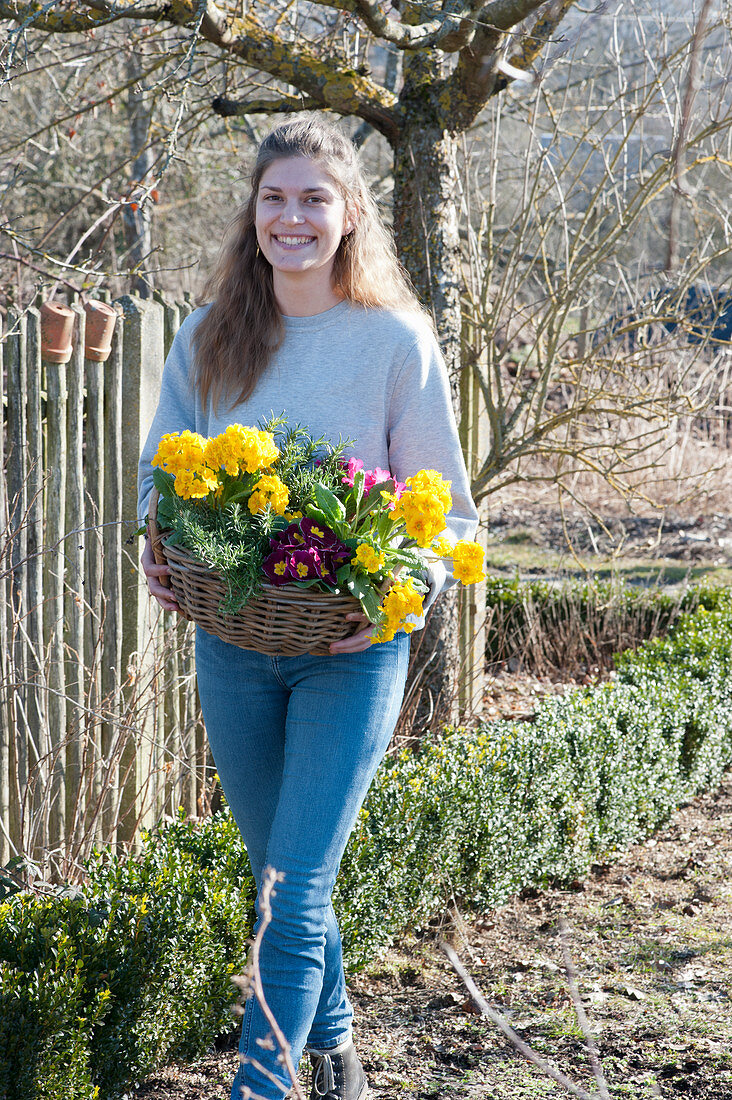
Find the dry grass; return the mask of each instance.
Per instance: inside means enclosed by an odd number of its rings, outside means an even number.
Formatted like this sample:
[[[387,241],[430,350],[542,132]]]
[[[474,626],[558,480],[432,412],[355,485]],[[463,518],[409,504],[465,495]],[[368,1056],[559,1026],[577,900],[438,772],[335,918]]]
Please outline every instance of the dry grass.
[[[649,448],[644,457],[646,468],[628,476],[634,490],[629,496],[617,490],[601,475],[583,470],[566,479],[562,490],[556,484],[557,469],[548,462],[536,458],[525,468],[523,480],[490,496],[489,506],[543,505],[548,508],[582,508],[592,515],[603,518],[631,515],[661,518],[666,512],[682,518],[694,519],[703,514],[732,512],[732,433],[727,441],[714,437],[714,433],[677,420],[668,427],[664,438]]]

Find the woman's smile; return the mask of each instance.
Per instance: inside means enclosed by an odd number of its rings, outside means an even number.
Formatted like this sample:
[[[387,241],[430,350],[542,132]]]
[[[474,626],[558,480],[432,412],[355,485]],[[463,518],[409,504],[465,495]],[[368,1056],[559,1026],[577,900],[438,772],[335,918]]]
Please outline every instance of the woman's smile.
[[[299,237],[281,235],[275,235],[276,243],[288,248],[305,246],[313,242],[316,238],[307,236],[297,236]]]

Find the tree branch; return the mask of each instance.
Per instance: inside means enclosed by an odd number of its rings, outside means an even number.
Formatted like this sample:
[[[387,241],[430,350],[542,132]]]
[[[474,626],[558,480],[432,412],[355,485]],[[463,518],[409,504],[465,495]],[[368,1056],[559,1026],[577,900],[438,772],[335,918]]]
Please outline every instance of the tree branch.
[[[532,27],[521,40],[520,48],[509,57],[509,64],[516,69],[526,71],[537,58],[553,36],[558,26],[569,9],[575,4],[577,0],[555,0],[546,11],[537,18]],[[504,75],[497,83],[499,91],[506,86],[509,81]]]
[[[431,20],[413,25],[389,19],[374,0],[350,0],[354,10],[373,34],[403,49],[439,48],[444,52],[455,52],[463,48],[473,37],[477,26],[475,17],[480,7],[481,0],[472,0],[468,3],[461,3],[456,0],[447,0],[440,14]]]
[[[363,118],[388,137],[395,137],[397,125],[393,110],[397,101],[396,96],[365,75],[330,58],[323,59],[306,46],[285,41],[263,25],[250,13],[231,20],[212,0],[157,0],[153,3],[140,4],[127,0],[88,0],[68,11],[56,11],[36,0],[20,3],[16,0],[0,0],[0,15],[13,20],[23,28],[31,27],[47,31],[71,33],[88,30],[114,20],[128,19],[163,22],[178,26],[198,26],[202,38],[245,63],[303,91],[310,98],[313,106]],[[351,0],[336,0],[336,6]]]
[[[222,117],[229,117],[242,116],[250,114],[276,114],[318,109],[321,105],[313,100],[302,97],[291,97],[283,96],[277,99],[255,99],[236,101],[222,96],[218,96],[210,103],[214,113]]]
[[[494,0],[485,5],[480,13],[480,22],[495,31],[505,32],[516,26],[546,2],[546,0]]]
[[[444,94],[451,114],[458,117],[462,128],[469,126],[490,97],[504,88],[508,82],[506,75],[501,73],[502,49],[506,34],[532,13],[546,4],[546,0],[493,0],[481,9],[478,16],[478,27],[472,40],[461,49],[457,66],[444,85]],[[556,15],[554,27],[575,0],[560,0],[550,5],[545,15],[540,16],[529,35],[529,41],[538,40],[539,27]],[[525,69],[546,43],[548,32],[529,61],[524,66],[513,60],[509,63],[516,69]],[[517,56],[521,57],[521,51],[515,51]]]
[[[21,3],[16,0],[0,0],[0,17],[8,19],[18,24],[20,29],[36,29],[53,33],[79,33],[125,19],[148,21],[159,20],[162,16],[165,5],[160,2],[149,4],[136,3],[132,0],[118,0],[114,3],[108,3],[101,0],[88,0],[84,3],[77,3],[71,9],[55,10],[55,4],[36,0],[27,0]]]

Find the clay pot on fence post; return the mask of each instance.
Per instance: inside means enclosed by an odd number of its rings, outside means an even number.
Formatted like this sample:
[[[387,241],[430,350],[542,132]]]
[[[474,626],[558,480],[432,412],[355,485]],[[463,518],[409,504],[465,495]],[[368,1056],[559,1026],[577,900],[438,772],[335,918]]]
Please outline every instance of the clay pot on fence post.
[[[58,303],[50,302],[44,302],[41,306],[40,312],[41,318],[41,358],[49,363],[65,364],[70,360],[72,353],[72,339],[75,317],[73,310],[69,307]]]
[[[95,300],[85,303],[84,307],[86,316],[85,335],[85,358],[97,362],[105,362],[110,354],[113,335],[117,318],[117,313],[113,307],[104,302]]]

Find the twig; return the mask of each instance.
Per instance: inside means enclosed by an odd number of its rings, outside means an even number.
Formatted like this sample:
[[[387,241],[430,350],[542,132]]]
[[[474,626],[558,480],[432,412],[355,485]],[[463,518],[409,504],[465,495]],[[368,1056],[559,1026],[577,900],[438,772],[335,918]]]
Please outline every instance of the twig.
[[[589,1093],[576,1084],[560,1071],[556,1070],[519,1036],[511,1027],[506,1019],[489,1005],[463,966],[453,948],[444,941],[440,941],[439,946],[463,982],[473,1001],[480,1011],[492,1021],[520,1053],[579,1100],[604,1100],[600,1093]]]
[[[279,1060],[285,1067],[291,1080],[293,1100],[306,1100],[290,1055],[290,1046],[265,998],[259,964],[259,958],[262,940],[272,917],[270,898],[275,895],[274,888],[277,882],[282,881],[284,876],[271,867],[267,867],[264,871],[259,903],[261,914],[260,926],[253,943],[249,963],[244,976],[233,979],[242,989],[251,989],[270,1027],[270,1036],[260,1044],[273,1050],[271,1043],[272,1037],[280,1051]],[[276,1084],[281,1084],[267,1069],[254,1059],[245,1055],[241,1055],[241,1060],[253,1065]],[[245,1086],[242,1090],[243,1100],[254,1100],[255,1094]]]
[[[579,1024],[585,1039],[589,1059],[597,1085],[599,1093],[603,1100],[610,1100],[610,1094],[602,1070],[598,1048],[590,1029],[589,1023],[579,991],[576,972],[569,947],[568,927],[564,916],[559,916],[558,926],[569,990]]]

